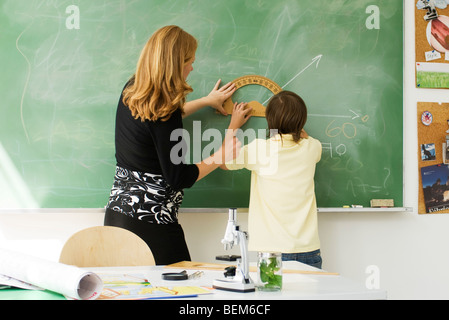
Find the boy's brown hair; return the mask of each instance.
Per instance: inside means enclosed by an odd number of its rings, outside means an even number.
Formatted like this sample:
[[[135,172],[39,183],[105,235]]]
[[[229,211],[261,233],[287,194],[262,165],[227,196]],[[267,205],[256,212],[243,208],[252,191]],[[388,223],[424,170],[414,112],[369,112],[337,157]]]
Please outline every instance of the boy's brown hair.
[[[282,91],[271,98],[266,109],[266,119],[268,123],[268,128],[271,130],[276,129],[281,136],[284,134],[292,134],[294,142],[298,142],[300,139],[301,132],[307,120],[307,108],[303,99],[293,92],[289,91]]]

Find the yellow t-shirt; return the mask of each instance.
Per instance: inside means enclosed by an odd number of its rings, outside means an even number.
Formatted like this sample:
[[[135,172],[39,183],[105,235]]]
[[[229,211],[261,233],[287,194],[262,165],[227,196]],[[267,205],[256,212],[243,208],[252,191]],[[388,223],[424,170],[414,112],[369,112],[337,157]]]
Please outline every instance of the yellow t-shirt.
[[[245,168],[251,171],[251,186],[248,223],[249,241],[248,247],[249,251],[261,251],[289,253],[310,252],[320,248],[318,229],[314,179],[316,164],[320,161],[322,149],[320,142],[310,136],[295,143],[290,135],[277,135],[267,140],[257,139],[243,147],[238,157],[231,162],[226,163],[226,167],[230,170],[236,170]]]

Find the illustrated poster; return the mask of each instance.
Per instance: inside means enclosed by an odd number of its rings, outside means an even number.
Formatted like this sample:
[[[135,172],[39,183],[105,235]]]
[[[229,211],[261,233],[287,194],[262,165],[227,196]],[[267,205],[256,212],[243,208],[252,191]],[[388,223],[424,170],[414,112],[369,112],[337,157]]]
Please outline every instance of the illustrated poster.
[[[416,2],[415,17],[416,43],[416,84],[418,88],[449,88],[449,0],[419,0]]]
[[[448,165],[442,164],[438,164],[440,165],[435,165],[421,168],[422,185],[426,210],[426,213],[431,213],[448,210],[449,208],[449,169]]]

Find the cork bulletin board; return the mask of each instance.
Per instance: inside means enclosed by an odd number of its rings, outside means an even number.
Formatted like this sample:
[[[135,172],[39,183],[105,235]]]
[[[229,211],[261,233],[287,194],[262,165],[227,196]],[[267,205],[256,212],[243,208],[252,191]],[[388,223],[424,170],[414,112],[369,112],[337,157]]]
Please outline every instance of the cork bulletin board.
[[[445,1],[423,0],[416,1],[415,15],[416,49],[416,86],[419,88],[449,88],[449,4]]]
[[[418,103],[418,143],[419,191],[419,206],[418,211],[420,214],[443,213],[449,213],[449,165],[444,163],[446,158],[446,150],[443,145],[446,141],[446,136],[449,136],[449,103]]]

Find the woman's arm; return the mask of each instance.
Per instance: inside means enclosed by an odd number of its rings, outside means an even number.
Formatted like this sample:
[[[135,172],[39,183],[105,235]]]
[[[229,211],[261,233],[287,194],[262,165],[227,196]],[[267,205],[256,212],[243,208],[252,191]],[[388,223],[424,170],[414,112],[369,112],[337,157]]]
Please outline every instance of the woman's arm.
[[[236,137],[237,130],[246,123],[251,116],[250,114],[252,110],[251,108],[245,109],[247,105],[246,103],[241,103],[239,104],[235,103],[231,121],[226,132],[225,138],[220,149],[214,154],[200,163],[196,164],[199,170],[199,175],[197,181],[203,178],[213,171],[227,162],[236,158],[240,152],[241,146],[241,142]]]
[[[231,160],[237,157],[239,153],[241,148],[241,144],[239,140],[234,136],[227,136],[224,141],[220,150],[208,158],[199,163],[196,164],[199,170],[199,174],[197,180],[198,181],[206,176],[226,162]]]
[[[227,114],[223,107],[223,103],[232,96],[236,89],[234,83],[230,82],[220,88],[219,87],[221,80],[218,81],[209,95],[199,99],[187,102],[184,106],[184,118],[207,106],[211,106],[212,107],[224,115],[228,115]]]

